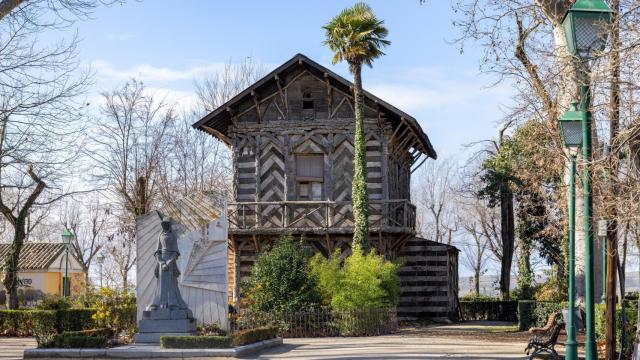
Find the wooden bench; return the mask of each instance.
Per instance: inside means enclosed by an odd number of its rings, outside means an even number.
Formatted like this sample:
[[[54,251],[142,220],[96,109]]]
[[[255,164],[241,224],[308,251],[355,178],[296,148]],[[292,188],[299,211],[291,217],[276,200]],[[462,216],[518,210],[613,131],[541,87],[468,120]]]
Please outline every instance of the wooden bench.
[[[529,331],[532,335],[526,348],[525,349],[526,354],[528,355],[530,360],[535,358],[535,357],[545,353],[551,355],[552,359],[556,360],[558,359],[558,355],[555,349],[560,332],[564,328],[564,324],[557,321],[561,313],[555,313],[550,315],[546,326],[542,328],[533,328]]]

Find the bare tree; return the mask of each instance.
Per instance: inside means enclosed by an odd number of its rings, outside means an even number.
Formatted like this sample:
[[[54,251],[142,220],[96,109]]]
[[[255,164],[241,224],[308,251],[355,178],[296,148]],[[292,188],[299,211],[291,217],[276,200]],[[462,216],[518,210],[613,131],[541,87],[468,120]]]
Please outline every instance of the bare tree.
[[[64,204],[60,220],[63,226],[72,230],[74,237],[71,247],[72,252],[79,262],[85,273],[85,282],[86,286],[90,286],[90,282],[89,271],[94,258],[102,249],[105,244],[105,233],[109,224],[110,208],[101,204],[99,197],[94,194],[94,198],[81,201],[75,199],[71,199]]]
[[[21,250],[29,230],[30,214],[37,213],[37,208],[51,204],[71,191],[65,187],[70,163],[77,157],[77,146],[83,144],[80,140],[82,107],[76,99],[84,92],[89,76],[78,71],[77,50],[77,37],[55,43],[43,44],[38,37],[52,24],[51,19],[67,14],[70,19],[74,16],[73,6],[52,16],[41,6],[16,6],[11,9],[2,11],[0,17],[0,212],[13,231],[11,252],[3,266],[3,283],[8,292],[7,303],[9,308],[17,308],[17,265]]]
[[[490,258],[485,252],[490,249],[490,243],[492,239],[496,234],[487,233],[487,212],[494,210],[486,206],[481,199],[470,199],[460,206],[459,220],[465,234],[458,240],[458,244],[462,249],[464,264],[474,272],[473,285],[475,296],[480,296],[480,277],[486,272],[488,262]]]
[[[417,175],[412,198],[416,199],[418,207],[420,228],[418,230],[422,235],[431,240],[441,243],[451,244],[453,239],[454,234],[458,229],[458,218],[455,214],[456,210],[456,204],[455,200],[458,183],[458,175],[456,171],[457,164],[451,158],[436,162],[430,162],[424,166],[419,170]]]
[[[117,259],[123,287],[127,289],[129,272],[135,264],[135,221],[138,216],[146,214],[160,200],[159,193],[162,171],[170,142],[169,133],[175,119],[173,108],[147,91],[141,82],[133,80],[120,88],[103,94],[105,103],[102,109],[102,116],[96,123],[92,138],[98,146],[87,154],[96,162],[97,170],[95,175],[98,183],[103,185],[116,200],[113,208],[117,223],[117,231],[109,237],[107,246],[110,254]]]

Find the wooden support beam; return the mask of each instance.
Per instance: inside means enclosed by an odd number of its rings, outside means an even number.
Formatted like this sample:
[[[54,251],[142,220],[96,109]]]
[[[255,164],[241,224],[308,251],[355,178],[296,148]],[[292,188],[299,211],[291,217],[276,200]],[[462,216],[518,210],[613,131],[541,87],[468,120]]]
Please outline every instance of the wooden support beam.
[[[226,110],[229,114],[231,121],[234,127],[237,126],[237,122],[235,110],[234,111],[231,107],[227,107]]]
[[[280,77],[277,74],[275,77],[278,90],[281,100],[284,105],[285,109],[285,120],[287,120],[288,119],[289,111],[288,103],[286,97],[285,92],[284,92]]]
[[[331,118],[333,102],[333,94],[332,87],[329,80],[329,76],[328,73],[324,73],[325,82],[327,87],[327,93],[328,109],[327,113],[329,117],[330,120]]]
[[[254,92],[256,91],[251,91],[251,95],[253,99],[257,114],[258,119],[258,123],[261,123],[262,119],[262,115],[261,113],[259,104],[260,102],[256,93]]]

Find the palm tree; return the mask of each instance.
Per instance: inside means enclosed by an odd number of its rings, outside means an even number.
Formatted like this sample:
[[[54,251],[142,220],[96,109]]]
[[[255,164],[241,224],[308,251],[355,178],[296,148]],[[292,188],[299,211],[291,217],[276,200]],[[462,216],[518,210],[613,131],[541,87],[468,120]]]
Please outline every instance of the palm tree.
[[[348,63],[350,71],[354,79],[355,134],[354,145],[355,149],[354,164],[354,173],[352,185],[352,197],[355,226],[352,248],[365,250],[368,246],[368,236],[369,230],[366,155],[364,123],[363,95],[361,74],[362,64],[372,67],[372,61],[385,54],[380,50],[391,43],[384,38],[388,35],[388,31],[383,25],[383,21],[377,19],[371,8],[366,3],[358,2],[354,6],[344,10],[323,27],[326,32],[324,42],[334,54],[332,61],[335,64],[344,60]]]

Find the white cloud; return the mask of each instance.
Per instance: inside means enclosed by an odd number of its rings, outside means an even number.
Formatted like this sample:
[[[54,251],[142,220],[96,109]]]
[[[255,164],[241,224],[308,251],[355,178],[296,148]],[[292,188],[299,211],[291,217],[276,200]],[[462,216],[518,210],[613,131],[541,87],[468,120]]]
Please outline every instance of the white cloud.
[[[399,73],[388,80],[375,82],[371,85],[365,86],[370,92],[399,108],[408,112],[432,109],[440,109],[453,106],[466,106],[479,103],[490,103],[497,106],[502,101],[506,100],[510,91],[508,85],[499,85],[487,88],[486,83],[471,72],[462,72],[458,70],[442,68],[429,68],[422,67],[405,70]]]
[[[118,68],[114,66],[109,62],[101,59],[92,61],[92,67],[96,72],[98,77],[111,80],[128,80],[132,78],[136,78],[145,81],[168,82],[190,80],[200,77],[206,74],[222,70],[226,64],[223,63],[209,63],[190,67],[182,69],[178,69],[166,67],[159,67],[149,64],[141,64],[128,68]]]

